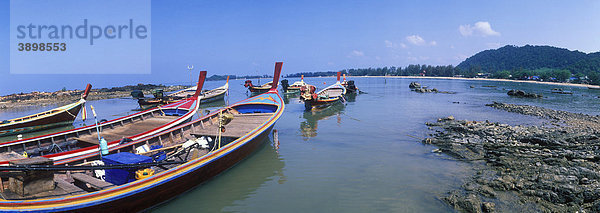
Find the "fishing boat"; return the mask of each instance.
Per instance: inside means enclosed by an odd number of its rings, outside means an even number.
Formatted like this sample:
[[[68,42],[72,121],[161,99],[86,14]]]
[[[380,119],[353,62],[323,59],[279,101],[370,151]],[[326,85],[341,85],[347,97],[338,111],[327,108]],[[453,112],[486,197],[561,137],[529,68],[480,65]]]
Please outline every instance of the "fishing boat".
[[[61,132],[8,142],[0,143],[0,165],[6,165],[11,160],[17,158],[22,154],[30,157],[35,156],[42,156],[57,161],[91,153],[96,151],[100,145],[97,136],[99,129],[102,136],[107,141],[108,147],[113,147],[128,141],[134,140],[163,131],[185,122],[190,121],[199,108],[198,97],[206,76],[206,71],[200,72],[197,88],[200,89],[190,98],[181,101],[140,112],[127,116],[103,122],[96,125],[90,125]]]
[[[249,91],[253,94],[261,94],[266,92],[270,90],[273,84],[273,82],[272,81],[264,84],[260,86],[255,86],[253,85],[251,80],[246,80],[244,86],[245,87],[247,87]]]
[[[289,93],[299,93],[301,88],[306,86],[307,84],[303,81],[304,77],[304,75],[301,75],[301,80],[299,81],[297,81],[292,84],[287,86],[288,87],[284,86],[283,81],[282,82],[282,87],[284,91],[284,92]],[[287,80],[285,80],[286,82],[287,85]]]
[[[352,94],[357,93],[358,89],[355,85],[355,82],[353,80],[347,81],[346,78],[346,74],[343,74],[343,82],[342,80],[341,85],[345,87],[348,94]]]
[[[1,121],[0,126],[0,136],[5,136],[43,130],[56,127],[69,125],[72,124],[81,110],[85,105],[87,97],[91,89],[91,84],[87,84],[86,88],[77,102],[35,114],[17,118]]]
[[[16,190],[4,190],[0,195],[0,211],[98,212],[133,212],[142,211],[168,200],[197,186],[230,168],[256,151],[267,140],[274,125],[284,112],[284,105],[278,91],[276,82],[271,89],[266,93],[246,99],[215,111],[205,116],[190,122],[156,134],[110,148],[110,154],[102,156],[103,165],[97,166],[74,165],[70,166],[45,166],[25,165],[21,162],[15,162],[12,166],[0,167],[0,175],[9,176],[19,172],[36,172],[40,174],[48,173],[52,175],[36,183],[54,183],[55,187],[47,191],[26,194]],[[97,178],[95,174],[87,175],[84,170],[104,171],[104,179]],[[277,81],[283,63],[277,61],[273,83]],[[143,146],[163,147],[144,151]],[[164,160],[157,160],[156,155]]]
[[[319,92],[315,92],[316,88],[315,86],[309,85],[306,86],[301,89],[301,95],[300,99],[305,103],[305,110],[311,110],[317,108],[324,108],[333,104],[340,102],[344,100],[344,96],[346,93],[346,88],[340,84],[340,71],[337,74],[337,82],[334,84],[327,87]]]
[[[161,105],[173,103],[183,99],[191,97],[196,91],[196,86],[177,91],[166,96],[164,96],[162,90],[154,90],[153,92],[154,98],[150,99],[146,99],[141,91],[137,90],[132,92],[131,94],[133,98],[138,99],[138,103],[141,109],[147,109]],[[199,99],[201,104],[209,103],[214,101],[223,100],[229,88],[229,77],[228,75],[226,82],[223,86],[210,90],[204,91],[200,94]]]

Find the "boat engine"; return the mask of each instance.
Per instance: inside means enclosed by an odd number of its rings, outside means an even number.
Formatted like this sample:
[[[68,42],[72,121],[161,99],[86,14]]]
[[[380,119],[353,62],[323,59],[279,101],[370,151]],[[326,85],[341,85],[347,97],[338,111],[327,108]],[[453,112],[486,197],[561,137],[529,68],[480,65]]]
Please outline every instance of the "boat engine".
[[[289,87],[289,83],[287,79],[283,79],[285,80],[281,80],[281,85],[284,92],[287,92],[287,88]]]
[[[131,92],[131,96],[135,99],[144,99],[144,95],[142,91],[140,90],[135,90]]]
[[[352,91],[350,92],[354,92],[358,89],[357,88],[354,83],[354,80],[351,80],[347,82],[347,87],[346,85],[347,90]]]
[[[160,99],[164,97],[164,91],[161,89],[156,89],[152,91],[153,96],[158,99]]]

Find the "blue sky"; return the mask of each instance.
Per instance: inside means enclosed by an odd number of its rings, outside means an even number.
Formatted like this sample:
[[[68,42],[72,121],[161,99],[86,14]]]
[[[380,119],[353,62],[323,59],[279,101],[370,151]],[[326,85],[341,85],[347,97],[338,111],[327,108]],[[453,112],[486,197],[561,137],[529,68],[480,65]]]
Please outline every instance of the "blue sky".
[[[283,74],[310,71],[321,71],[368,67],[405,66],[409,64],[456,65],[466,58],[480,51],[507,45],[550,45],[589,53],[600,51],[600,1],[587,0],[579,1],[284,1],[215,1],[151,0],[152,35],[151,74],[127,75],[80,75],[74,74],[52,75],[9,75],[9,27],[0,27],[0,94],[34,90],[49,91],[57,90],[65,86],[70,89],[81,88],[89,81],[96,87],[105,87],[141,83],[182,83],[189,82],[190,75],[186,68],[190,63],[197,69],[208,70],[209,76],[215,74],[223,75],[228,74],[244,75],[271,74],[275,61],[284,61]],[[9,1],[0,1],[0,26],[9,26]],[[66,12],[78,8],[65,8]]]

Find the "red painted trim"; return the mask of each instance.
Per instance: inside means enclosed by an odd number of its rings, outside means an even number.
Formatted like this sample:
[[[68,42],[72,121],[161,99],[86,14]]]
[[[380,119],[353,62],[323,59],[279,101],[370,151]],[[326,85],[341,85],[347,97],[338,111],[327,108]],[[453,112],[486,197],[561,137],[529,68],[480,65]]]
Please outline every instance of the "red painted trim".
[[[283,62],[276,62],[275,67],[273,81],[272,86],[270,90],[277,90],[278,83],[280,76]]]
[[[341,72],[337,72],[337,80],[339,83],[340,79]]]
[[[82,96],[82,99],[86,100],[89,93],[92,87],[92,85],[88,83],[84,92]]]
[[[193,96],[194,99],[197,99],[202,90],[203,85],[206,77],[207,71],[201,71],[200,70],[199,79],[197,83],[197,87],[196,91]]]

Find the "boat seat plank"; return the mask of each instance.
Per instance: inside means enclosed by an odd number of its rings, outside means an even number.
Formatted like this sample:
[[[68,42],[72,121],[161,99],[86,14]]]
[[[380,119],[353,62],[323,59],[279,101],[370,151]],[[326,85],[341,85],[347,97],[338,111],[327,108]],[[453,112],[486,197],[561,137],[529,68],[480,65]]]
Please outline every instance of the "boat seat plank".
[[[225,126],[226,131],[222,133],[222,137],[229,137],[238,138],[246,134],[252,130],[256,128],[261,124],[268,120],[274,113],[254,113],[252,114],[244,114],[234,115],[234,119],[230,123]],[[189,133],[194,136],[218,136],[218,126],[216,121],[215,124],[208,126],[208,125],[203,128],[196,128],[193,133]]]
[[[94,140],[89,140],[89,138],[73,138],[79,142],[82,142],[91,144],[98,145],[99,143],[100,142],[96,140],[98,139]]]
[[[84,190],[78,187],[71,183],[70,183],[63,179],[59,178],[55,178],[54,181],[56,182],[56,186],[62,189],[68,193],[72,195],[80,194],[85,192]]]
[[[123,126],[119,126],[112,129],[110,128],[105,128],[101,131],[100,135],[105,138],[108,142],[120,140],[124,137],[128,137],[142,133],[159,127],[178,118],[179,117],[173,116],[158,116],[146,118],[142,121],[137,121],[133,123],[128,123]],[[93,144],[98,144],[97,134],[95,132],[94,134],[82,136],[78,137],[77,140],[88,143],[93,142]]]
[[[80,182],[90,184],[92,188],[99,190],[100,190],[115,186],[113,184],[106,182],[82,173],[75,173],[71,174],[71,176],[75,181],[76,182]]]

